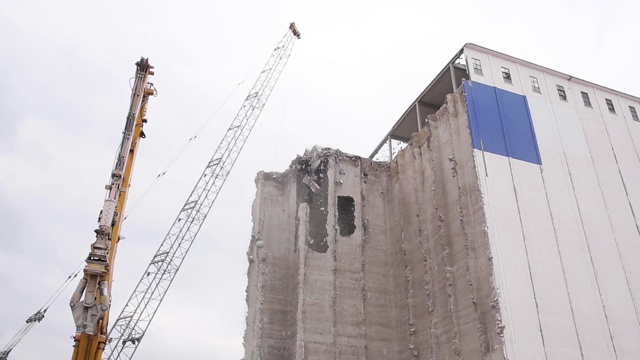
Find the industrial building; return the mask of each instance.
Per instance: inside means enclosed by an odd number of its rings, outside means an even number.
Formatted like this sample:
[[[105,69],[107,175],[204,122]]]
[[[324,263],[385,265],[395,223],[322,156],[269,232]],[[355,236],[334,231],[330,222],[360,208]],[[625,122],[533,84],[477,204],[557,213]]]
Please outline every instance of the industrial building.
[[[254,226],[249,250],[247,330],[245,336],[245,359],[361,358],[418,359],[632,359],[640,357],[640,186],[640,143],[639,98],[473,44],[466,44],[410,105],[368,158],[347,155],[336,150],[315,148],[298,157],[285,173],[260,173],[256,179],[257,193],[253,209]]]

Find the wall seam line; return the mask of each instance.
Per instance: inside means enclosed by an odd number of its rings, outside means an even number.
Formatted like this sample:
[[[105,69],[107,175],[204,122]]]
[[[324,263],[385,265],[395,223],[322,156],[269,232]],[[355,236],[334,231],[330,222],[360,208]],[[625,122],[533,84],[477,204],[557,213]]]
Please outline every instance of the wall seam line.
[[[543,326],[542,328],[539,306],[535,286],[529,253],[527,245],[527,238],[524,231],[524,227],[522,219],[522,213],[520,207],[520,202],[518,198],[518,193],[515,181],[512,164],[512,160],[509,149],[509,144],[504,126],[504,117],[502,110],[500,98],[497,93],[497,88],[494,88],[495,96],[498,106],[498,111],[500,118],[500,122],[507,151],[507,160],[509,167],[513,189],[519,221],[521,234],[527,262],[528,271],[536,309],[536,312],[543,350],[546,359],[548,357],[547,348],[544,339]]]
[[[587,141],[587,144],[589,148],[590,156],[600,191],[611,229],[616,247],[618,257],[621,263],[627,287],[634,309],[636,317],[636,323],[640,329],[640,315],[638,312],[638,306],[629,281],[627,267],[625,266],[625,262],[622,256],[615,227],[613,225],[612,219],[607,202],[603,193],[599,174],[591,151],[591,147]],[[603,127],[604,127],[608,143],[616,165],[620,179],[624,188],[628,203],[631,205],[626,187],[612,142],[609,133],[606,123],[606,119],[602,116]],[[598,101],[596,101],[597,107],[601,114],[603,113]],[[594,91],[596,100],[598,99],[598,94]],[[631,211],[633,215],[632,206]]]
[[[602,296],[602,292],[595,267],[595,262],[594,264],[592,253],[587,234],[584,224],[584,220],[578,199],[578,197],[573,179],[573,175],[566,153],[562,139],[562,136],[559,130],[557,122],[558,122],[558,118],[552,105],[551,110],[554,118],[553,122],[555,126],[562,151],[565,165],[567,170],[572,188],[573,197],[580,221],[582,233],[583,233],[592,271],[593,271],[594,278],[598,292],[602,311],[604,316],[615,357],[618,359],[617,352],[611,331],[611,328]],[[543,72],[543,77],[545,80],[545,84],[548,84],[545,74]],[[579,121],[582,122],[582,121],[579,117]]]
[[[363,311],[363,323],[364,345],[364,358],[365,360],[369,359],[368,348],[367,319],[367,300],[368,296],[366,284],[366,266],[365,245],[369,230],[366,224],[368,218],[365,211],[365,197],[363,191],[362,181],[363,177],[363,160],[359,159],[360,180],[359,189],[360,189],[362,233],[361,244],[361,251],[362,257],[361,261],[362,269],[362,289]]]
[[[573,302],[568,288],[568,283],[566,274],[564,261],[561,253],[560,248],[558,236],[556,228],[556,220],[555,220],[549,199],[549,195],[547,190],[545,177],[544,172],[541,165],[539,169],[545,194],[545,199],[554,232],[554,237],[556,244],[556,248],[559,258],[562,271],[565,290],[569,303],[572,316],[572,320],[582,360],[584,358],[584,354],[580,337],[577,326],[575,314],[573,306]]]

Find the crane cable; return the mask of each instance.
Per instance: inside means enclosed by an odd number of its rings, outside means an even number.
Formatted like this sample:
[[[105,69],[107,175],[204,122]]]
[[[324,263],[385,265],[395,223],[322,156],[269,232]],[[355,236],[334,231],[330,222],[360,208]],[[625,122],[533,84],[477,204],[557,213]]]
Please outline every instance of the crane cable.
[[[224,264],[210,273],[206,276],[198,283],[189,290],[187,291],[185,295],[178,300],[176,302],[172,307],[168,309],[156,319],[156,323],[158,322],[167,315],[174,309],[178,306],[196,290],[206,283],[213,276],[223,270],[228,266],[237,260],[237,259],[244,254],[238,254],[232,258]],[[289,79],[289,83],[286,90],[281,119],[277,137],[275,150],[274,152],[273,167],[275,167],[275,161],[276,159],[281,132],[285,118],[286,109],[289,92],[292,80],[297,78],[292,74]]]
[[[211,277],[223,270],[237,260],[237,259],[244,254],[238,254],[218,268],[214,270],[206,276],[199,282],[189,290],[179,299],[176,302],[173,306],[168,309],[162,314],[157,317],[156,322],[157,324],[163,318],[170,313],[186,299],[196,290],[206,283]],[[278,147],[285,118],[286,112],[287,102],[292,81],[297,78],[294,70],[289,78],[289,82],[284,97],[284,101],[280,123],[274,153],[273,163],[272,167],[275,167],[275,163],[277,155]]]
[[[22,328],[14,336],[0,352],[0,357],[5,358],[30,330],[38,323],[43,320],[46,313],[49,308],[80,273],[84,267],[84,260],[66,279],[49,298],[39,310],[28,318]]]
[[[156,323],[170,313],[186,299],[196,290],[206,283],[213,276],[223,270],[228,266],[236,261],[242,254],[238,254],[232,258],[221,266],[214,270],[206,276],[198,283],[185,293],[185,295],[176,301],[176,303],[162,314],[157,317]],[[275,150],[274,153],[273,166],[274,168],[278,149],[278,146],[285,117],[287,102],[292,80],[297,78],[293,74],[289,79],[289,83],[286,90],[281,119],[279,127]],[[246,79],[246,78],[237,86],[239,87]],[[237,87],[234,92],[238,89]],[[220,106],[224,105],[224,103]]]
[[[180,158],[193,142],[215,117],[218,113],[235,94],[255,70],[258,64],[250,71],[249,71],[243,80],[237,84],[235,88],[228,94],[214,111],[203,123],[197,130],[184,144],[177,152],[164,168],[159,173],[151,183],[135,201],[125,214],[123,220],[124,222],[149,193],[166,174],[169,170]]]
[[[272,168],[275,168],[275,166],[280,139],[283,126],[285,118],[285,113],[289,94],[289,90],[291,86],[291,81],[293,78],[292,76],[289,80],[289,82],[285,95],[280,124],[279,126],[278,133],[276,140],[275,148],[274,153],[272,165]]]
[[[184,153],[198,136],[213,119],[226,103],[235,93],[244,82],[244,80],[236,86],[236,87],[222,102],[197,130],[182,146],[168,163],[160,172],[147,188],[143,192],[136,200],[130,208],[125,214],[123,221],[125,221],[128,217],[162,178]]]
[[[291,87],[292,82],[298,79],[296,72],[298,71],[298,68],[294,66],[290,73],[289,79],[286,91],[284,97],[284,101],[282,110],[281,119],[279,126],[278,133],[276,140],[275,148],[273,157],[272,168],[275,169],[278,150],[279,150],[279,145],[282,131],[286,116],[286,112],[288,103],[288,99]]]
[[[81,272],[85,265],[85,260],[79,265],[78,265],[72,274],[68,276],[66,280],[62,284],[47,301],[41,309],[41,311],[44,307],[44,313],[51,306],[62,293],[68,286],[78,275]]]

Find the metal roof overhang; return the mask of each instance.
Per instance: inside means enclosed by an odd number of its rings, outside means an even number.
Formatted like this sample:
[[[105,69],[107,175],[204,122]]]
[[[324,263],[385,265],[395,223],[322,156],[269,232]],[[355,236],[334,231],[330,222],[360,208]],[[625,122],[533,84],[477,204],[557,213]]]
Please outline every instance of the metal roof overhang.
[[[412,103],[369,156],[372,160],[389,140],[396,140],[409,143],[413,133],[418,132],[419,128],[425,125],[424,120],[429,115],[434,113],[445,103],[446,95],[453,92],[461,83],[463,78],[469,78],[466,64],[457,62],[463,54],[466,48],[472,49],[516,63],[522,64],[529,67],[567,80],[576,82],[608,92],[615,94],[633,101],[640,102],[640,98],[629,94],[618,91],[545,67],[508,55],[471,43],[466,43],[447,64],[436,77]],[[420,122],[419,124],[416,112],[416,108],[420,109]],[[455,81],[451,76],[451,69],[454,69]]]
[[[467,70],[465,64],[456,62],[463,55],[464,46],[447,64],[431,82],[411,104],[401,116],[371,154],[369,158],[373,159],[376,154],[380,151],[390,139],[404,142],[408,142],[412,139],[412,134],[418,132],[421,127],[424,126],[427,115],[433,114],[445,103],[447,94],[454,92],[454,84],[451,74],[453,68],[456,87],[460,86],[462,78],[467,78]],[[420,112],[420,121],[417,115],[418,107]]]

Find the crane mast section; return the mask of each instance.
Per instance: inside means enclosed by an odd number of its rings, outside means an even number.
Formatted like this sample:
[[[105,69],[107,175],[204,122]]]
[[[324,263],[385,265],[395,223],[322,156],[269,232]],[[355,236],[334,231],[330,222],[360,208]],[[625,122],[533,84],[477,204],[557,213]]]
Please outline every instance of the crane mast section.
[[[300,39],[300,34],[295,24],[291,23],[288,31],[275,48],[214,153],[192,191],[148,266],[138,284],[109,332],[105,353],[108,359],[131,359],[157,311],[229,174],[282,72],[292,51],[296,39]]]

